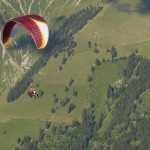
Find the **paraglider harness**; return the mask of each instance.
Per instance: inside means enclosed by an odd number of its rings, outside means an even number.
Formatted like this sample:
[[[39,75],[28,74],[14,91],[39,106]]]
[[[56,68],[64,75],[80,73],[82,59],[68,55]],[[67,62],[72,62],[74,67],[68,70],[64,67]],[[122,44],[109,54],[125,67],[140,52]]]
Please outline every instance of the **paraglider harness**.
[[[32,98],[34,95],[34,98],[38,98],[39,97],[38,93],[36,93],[34,89],[31,87],[30,88],[27,94]]]

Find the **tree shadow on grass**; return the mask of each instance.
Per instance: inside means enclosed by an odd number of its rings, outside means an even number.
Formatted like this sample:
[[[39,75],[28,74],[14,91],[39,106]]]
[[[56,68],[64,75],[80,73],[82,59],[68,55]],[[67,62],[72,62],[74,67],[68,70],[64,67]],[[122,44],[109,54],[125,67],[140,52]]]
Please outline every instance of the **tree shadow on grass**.
[[[146,14],[150,13],[150,0],[141,0],[141,5],[139,5],[139,7],[138,12],[142,14]]]
[[[120,11],[127,12],[136,12],[142,15],[149,14],[150,14],[150,0],[140,0],[138,4],[138,1],[136,5],[136,1],[134,7],[131,3],[133,2],[131,1],[123,1],[117,0],[113,0],[111,1],[115,4],[116,8],[120,10]]]

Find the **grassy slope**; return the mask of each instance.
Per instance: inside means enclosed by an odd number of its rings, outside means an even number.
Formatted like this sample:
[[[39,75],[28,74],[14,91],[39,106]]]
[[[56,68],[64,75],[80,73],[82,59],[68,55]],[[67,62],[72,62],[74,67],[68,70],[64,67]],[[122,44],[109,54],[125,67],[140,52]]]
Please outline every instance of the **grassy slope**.
[[[119,9],[116,5],[118,5],[115,3],[111,3],[104,7],[104,8],[102,12],[93,19],[95,20],[90,21],[88,25],[83,28],[75,37],[79,47],[84,51],[85,47],[85,43],[87,43],[89,39],[93,44],[96,42],[101,50],[105,50],[113,45],[117,48],[119,56],[125,55],[129,55],[134,49],[138,49],[140,54],[144,55],[145,56],[150,57],[150,52],[149,54],[148,47],[150,42],[149,38],[150,30],[150,16],[149,14],[145,15],[141,15],[140,13],[132,11],[131,12],[127,12]],[[138,2],[139,1],[135,2],[135,1],[131,2],[127,1],[130,5],[129,6],[134,8],[135,6]],[[121,0],[120,3],[126,2],[125,1],[125,0]],[[134,3],[134,7],[133,6]]]
[[[40,128],[44,126],[44,123],[40,121],[29,120],[21,119],[19,120],[12,120],[5,123],[0,123],[0,130],[1,128],[0,133],[0,149],[2,150],[6,149],[11,150],[15,149],[15,146],[17,142],[18,136],[21,138],[21,137],[29,135],[32,135],[32,138],[37,138]]]
[[[82,29],[79,33],[75,35],[75,40],[76,40],[78,44],[77,46],[79,50],[86,51],[88,46],[84,43],[88,43],[89,39],[91,41],[93,46],[92,49],[95,49],[94,44],[97,43],[99,48],[102,54],[103,53],[104,54],[106,49],[111,48],[113,44],[117,49],[119,58],[121,56],[127,56],[132,53],[135,49],[137,49],[139,54],[145,57],[150,58],[150,52],[149,48],[150,44],[149,36],[150,28],[150,20],[149,22],[150,14],[142,15],[138,11],[136,11],[137,7],[136,6],[141,2],[139,1],[128,1],[123,0],[119,1],[116,1],[116,3],[111,3],[105,6],[101,13],[99,14]],[[143,97],[143,101],[139,111],[141,112],[142,111],[148,109],[149,104],[148,97],[149,94],[145,94]],[[105,119],[102,127],[100,132],[103,133],[107,128],[107,126],[111,120],[111,116],[109,112]],[[118,4],[124,4],[126,3],[130,5],[126,5],[129,7],[130,11],[125,11],[118,7]],[[102,105],[101,103],[97,106],[97,111],[101,112],[100,111],[105,109],[104,102]],[[104,94],[99,94],[102,92],[99,92],[98,99],[104,99]],[[103,90],[102,89],[101,87],[99,91]],[[96,80],[95,84],[99,80]],[[109,80],[109,77],[106,78]],[[115,74],[111,74],[114,75],[115,77]],[[112,108],[113,110],[113,105]]]
[[[99,114],[103,112],[107,112],[106,101],[106,95],[107,89],[109,84],[115,84],[117,80],[122,80],[123,82],[123,71],[125,68],[127,64],[127,59],[125,60],[120,60],[117,62],[111,63],[113,62],[106,62],[101,64],[101,66],[97,67],[95,73],[93,75],[94,80],[93,78],[94,89],[95,93],[94,94],[96,102],[96,108],[95,110],[96,116],[98,119]]]
[[[0,133],[2,134],[0,142],[0,149],[10,149],[15,147],[17,138],[18,137],[29,134],[33,137],[37,136],[39,128],[44,125],[42,121],[34,121],[37,120],[44,120],[51,119],[52,121],[67,122],[71,122],[73,114],[77,114],[77,111],[72,113],[71,117],[68,117],[67,112],[67,107],[64,111],[60,110],[56,111],[56,115],[52,115],[50,111],[51,107],[53,104],[52,100],[52,96],[53,92],[58,93],[59,97],[65,97],[64,90],[64,86],[68,83],[56,84],[55,83],[45,84],[46,80],[43,81],[40,79],[45,77],[40,77],[40,72],[35,79],[35,83],[37,81],[40,85],[39,89],[42,88],[45,92],[44,96],[38,101],[34,100],[30,100],[30,98],[25,94],[17,101],[13,103],[7,104],[6,101],[6,97],[7,93],[0,96],[1,103],[0,108],[0,122],[4,122],[0,124],[0,128],[1,132],[6,131],[6,134]],[[70,16],[74,12],[76,12],[92,3],[90,0],[86,1],[88,3],[83,3],[83,0],[80,5],[75,6],[75,4],[71,5],[73,2],[73,0],[69,0],[63,7],[61,6],[67,1],[55,1],[42,15],[46,20],[51,27],[58,27],[58,23],[55,24],[55,19],[59,15],[62,15],[66,17]],[[62,56],[57,59],[50,61],[47,66],[45,71],[49,70],[49,63],[52,68],[49,73],[49,75],[54,77],[54,82],[58,83],[57,82],[57,78],[55,78],[55,72],[58,66],[55,69],[55,64],[60,64]],[[33,1],[33,4],[31,9],[31,13],[36,13],[39,9],[43,10],[43,8],[49,5],[46,3],[41,3],[40,7],[38,6],[37,1]],[[15,3],[17,1],[8,1],[22,16],[23,14],[20,9],[20,5]],[[7,2],[8,5],[4,4],[5,3],[0,3],[1,11],[7,10],[7,14],[10,10],[10,6]],[[8,17],[16,17],[19,15],[12,11],[11,15],[8,15]],[[29,7],[23,7],[24,11],[28,13]],[[75,101],[76,105],[80,105],[79,101],[76,102],[76,98],[71,99]],[[76,88],[76,84],[70,90],[70,95],[72,95],[71,90],[73,91],[73,88]],[[77,107],[80,112],[83,108]],[[77,89],[80,91],[83,89],[82,85],[80,88],[81,90]],[[22,2],[22,5],[25,6],[25,2]],[[60,8],[62,8],[61,13],[59,14]],[[27,6],[29,5],[27,0],[26,5]],[[81,54],[80,58],[85,54]],[[77,58],[73,61],[77,61],[78,57]],[[73,68],[70,65],[69,68]],[[84,104],[83,107],[87,107]],[[80,95],[81,92],[77,93]],[[88,57],[90,57],[90,53],[89,55]],[[84,62],[83,65],[84,67]]]
[[[78,44],[75,50],[75,56],[68,59],[67,63],[63,68],[61,72],[56,72],[64,54],[59,55],[58,59],[51,58],[48,63],[34,78],[34,84],[39,83],[40,85],[37,89],[43,89],[45,93],[43,97],[38,100],[31,99],[25,94],[15,102],[10,104],[6,104],[6,96],[4,95],[0,97],[1,101],[0,112],[0,121],[5,122],[5,126],[9,128],[12,124],[8,121],[12,119],[18,119],[13,121],[16,127],[17,128],[21,127],[20,123],[22,122],[21,118],[29,119],[34,121],[38,119],[43,120],[49,119],[55,122],[65,122],[70,123],[74,117],[75,118],[81,120],[81,113],[83,108],[88,106],[90,99],[89,100],[86,93],[90,92],[89,91],[89,87],[86,80],[88,75],[91,74],[90,68],[94,63],[96,58],[110,58],[110,54],[106,54],[105,50],[115,44],[120,55],[129,55],[135,47],[139,49],[139,53],[149,57],[149,54],[145,54],[145,52],[148,52],[149,44],[148,38],[149,32],[149,25],[150,21],[149,16],[142,16],[136,12],[132,13],[120,11],[117,9],[115,4],[107,4],[104,8],[102,13],[97,16],[84,27],[80,32],[75,35],[75,39]],[[125,62],[119,62],[118,64],[104,63],[94,74],[94,84],[100,92],[96,93],[97,104],[96,109],[97,114],[101,113],[104,109],[105,99],[105,95],[108,84],[114,83],[121,75],[122,67],[125,66]],[[60,99],[64,98],[67,94],[71,99],[71,103],[76,104],[76,108],[71,114],[67,115],[67,105],[64,109],[60,105]],[[11,137],[14,136],[20,136],[24,134],[29,130],[31,130],[31,133],[34,137],[36,131],[29,125],[22,133],[20,131],[15,134],[11,131],[6,133]],[[64,88],[68,83],[71,77],[75,80],[75,82],[67,93],[64,92]],[[59,102],[55,105],[54,105],[52,96],[54,92],[59,96]],[[100,53],[96,54],[93,52],[94,48],[94,43],[97,43],[100,49]],[[75,9],[76,11],[89,4],[90,2],[81,1],[81,5]],[[77,89],[78,93],[77,99],[73,97],[72,94],[73,89]],[[62,15],[66,15],[71,14],[72,9],[71,8],[68,14],[67,9],[63,9]],[[50,111],[51,107],[56,107],[54,106],[58,107],[55,114],[52,114]],[[88,40],[92,40],[92,48],[88,48],[87,44]],[[56,17],[56,13],[50,13],[51,17],[52,18]],[[113,68],[111,77],[109,74],[111,70],[107,68]],[[30,124],[27,120],[23,124],[25,125]],[[3,123],[0,128],[3,131],[4,128]],[[69,3],[63,8],[67,8],[70,6]],[[7,145],[9,150],[11,143]],[[57,7],[56,12],[61,7]],[[52,8],[55,7],[53,2]],[[14,139],[14,144],[17,139]],[[99,82],[99,75],[101,79]],[[97,85],[98,81],[100,86]],[[34,125],[38,128],[38,126]]]
[[[93,1],[95,2],[88,0],[80,0],[82,1],[76,0],[54,0],[50,1],[44,0],[32,0],[28,1],[20,0],[2,0],[0,3],[0,14],[2,14],[5,21],[7,21],[12,18],[18,17],[18,16],[30,14],[37,14],[43,17],[45,17],[44,18],[49,26],[50,27],[49,30],[53,30],[54,28],[58,28],[66,18],[70,16],[72,14],[90,5],[96,5],[98,1],[98,0]],[[12,58],[17,57],[17,59],[21,56],[18,54],[19,57],[13,55],[14,51],[14,47],[15,43],[13,41],[6,49],[9,54]],[[19,31],[15,37],[16,42],[17,44],[18,39],[24,35],[24,32]],[[27,48],[26,46],[23,50],[24,51],[26,52],[30,42],[32,43],[33,41],[32,42],[27,40],[26,42]],[[32,55],[33,63],[37,57],[34,58],[35,54],[30,51],[31,56]],[[0,73],[1,75],[2,73],[1,72],[4,71],[3,67],[0,67]],[[59,19],[59,21],[55,21],[57,20],[57,18],[61,17],[61,16],[65,17],[63,19]],[[0,92],[2,88],[3,90],[3,86],[1,83],[0,85]],[[22,48],[23,47],[19,48],[18,47],[18,51],[22,51]],[[0,29],[2,33],[3,26],[0,26]],[[11,70],[12,65],[11,67],[8,67],[8,70]],[[0,44],[0,46],[0,51],[2,48]],[[10,79],[8,75],[9,81]],[[101,3],[101,1],[98,2]],[[7,50],[10,49],[10,51]],[[2,51],[0,52],[1,54],[2,52]],[[15,59],[14,60],[17,62]],[[4,64],[0,65],[1,66]],[[13,52],[12,50],[13,48]]]

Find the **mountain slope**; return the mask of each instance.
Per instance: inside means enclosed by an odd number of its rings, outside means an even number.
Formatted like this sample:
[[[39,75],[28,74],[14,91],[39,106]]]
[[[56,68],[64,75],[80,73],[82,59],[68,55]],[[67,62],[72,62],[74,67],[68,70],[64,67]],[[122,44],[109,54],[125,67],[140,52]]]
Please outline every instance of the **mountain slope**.
[[[82,123],[82,113],[84,108],[88,109],[94,101],[95,106],[94,109],[95,121],[98,121],[99,117],[104,113],[106,115],[104,121],[100,130],[100,134],[105,132],[111,122],[112,115],[109,109],[113,110],[116,108],[108,102],[106,96],[108,84],[116,85],[120,80],[124,82],[123,71],[127,63],[127,59],[122,60],[118,60],[118,62],[111,62],[112,56],[111,52],[113,45],[117,52],[117,58],[128,56],[134,51],[139,55],[150,57],[149,48],[150,15],[148,11],[146,11],[149,5],[139,0],[130,1],[120,0],[122,1],[116,0],[109,3],[101,3],[101,1],[79,0],[54,0],[50,1],[46,0],[44,2],[32,0],[27,2],[22,0],[14,1],[3,0],[0,3],[1,12],[4,16],[5,21],[10,18],[25,14],[36,13],[43,16],[47,21],[51,31],[55,30],[56,31],[70,15],[86,7],[86,6],[95,5],[103,6],[103,10],[95,17],[91,20],[79,31],[74,36],[74,41],[78,44],[73,49],[75,54],[69,57],[65,48],[61,50],[65,52],[58,53],[58,57],[51,56],[45,67],[44,67],[34,76],[32,85],[35,86],[37,93],[41,90],[44,91],[44,95],[37,99],[30,99],[27,94],[27,90],[19,99],[12,103],[7,104],[7,91],[14,83],[15,79],[20,78],[26,71],[42,54],[32,48],[31,40],[25,35],[24,41],[29,42],[28,47],[16,47],[17,41],[21,36],[21,34],[27,34],[23,29],[20,34],[18,34],[14,42],[9,47],[5,48],[1,45],[1,58],[0,65],[4,67],[0,71],[2,75],[2,79],[9,79],[0,84],[3,93],[0,97],[0,122],[3,122],[10,130],[6,128],[6,132],[3,136],[9,136],[11,141],[13,136],[13,144],[9,142],[0,144],[8,150],[13,145],[14,149],[17,145],[17,138],[29,134],[32,129],[30,137],[38,139],[38,133],[40,127],[44,128],[44,125],[47,120],[51,121],[53,125],[71,124],[75,119]],[[142,96],[144,100],[138,109],[139,113],[148,108],[144,106],[144,101],[148,107],[148,94],[143,94]],[[100,142],[96,140],[91,143],[98,148],[102,145],[107,143],[106,148],[108,145],[107,140],[103,139],[104,143],[96,144]],[[11,127],[11,119],[17,128],[21,129],[14,134]],[[113,134],[117,140],[120,135],[117,129],[114,129]],[[71,103],[76,107],[69,113]],[[62,64],[65,55],[67,59],[66,63]],[[68,103],[64,104],[64,100],[70,98]],[[97,60],[101,61],[100,65],[96,65]],[[34,123],[35,127],[34,129],[29,125]],[[3,132],[4,129],[3,123],[0,127]],[[137,145],[139,141],[133,141],[133,144]],[[71,79],[74,79],[73,83],[69,86]],[[9,9],[12,9],[12,13],[9,13]],[[25,120],[22,124],[22,119]],[[27,125],[26,129],[23,128]],[[141,3],[143,7],[141,9]],[[57,101],[54,95],[56,95]],[[120,130],[121,126],[118,127]]]
[[[41,0],[37,1],[33,0],[27,2],[23,0],[14,1],[8,0],[3,0],[0,3],[1,12],[0,10],[1,22],[0,30],[1,28],[1,31],[3,27],[5,22],[12,18],[14,18],[22,15],[33,14],[37,14],[43,17],[46,21],[50,27],[50,31],[54,29],[54,28],[58,28],[67,17],[74,13],[91,4],[97,4],[97,1],[93,2],[87,1],[89,2],[84,3],[83,1],[70,0],[64,1],[66,0],[60,1],[55,0],[49,1],[45,0],[44,4]],[[35,45],[33,49],[32,44],[33,41],[27,36],[26,35],[27,33],[23,30],[21,30],[19,34],[15,37],[15,39],[10,45],[10,46],[4,48],[1,41],[2,62],[1,69],[2,74],[1,84],[4,87],[0,87],[1,94],[2,93],[4,92],[15,84],[17,80],[21,78],[23,74],[27,71],[27,68],[34,64],[35,60],[39,57],[37,53],[39,52],[32,53],[31,50],[35,49]],[[22,45],[18,44],[18,42],[27,43]],[[28,59],[28,64],[26,64],[26,59]],[[6,74],[8,74],[7,79],[4,78],[6,78]],[[14,50],[16,56],[12,56],[14,55]],[[25,59],[21,59],[25,57],[27,58]],[[9,61],[5,60],[9,59]],[[65,9],[68,8],[70,9]],[[10,12],[11,9],[11,14]],[[13,48],[13,53],[12,51]]]

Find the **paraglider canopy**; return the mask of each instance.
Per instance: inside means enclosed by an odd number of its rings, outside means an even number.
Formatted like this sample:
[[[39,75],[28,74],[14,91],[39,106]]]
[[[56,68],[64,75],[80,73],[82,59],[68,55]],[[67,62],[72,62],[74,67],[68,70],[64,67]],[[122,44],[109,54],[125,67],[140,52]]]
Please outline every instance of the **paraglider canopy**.
[[[49,32],[48,27],[44,19],[41,17],[37,15],[25,15],[27,16],[23,16],[16,18],[15,18],[7,22],[4,27],[3,31],[2,40],[3,38],[3,43],[4,45],[8,45],[13,37],[14,37],[17,31],[19,30],[20,26],[24,27],[29,33],[32,37],[36,45],[37,49],[41,49],[45,47],[48,41],[49,36]]]

